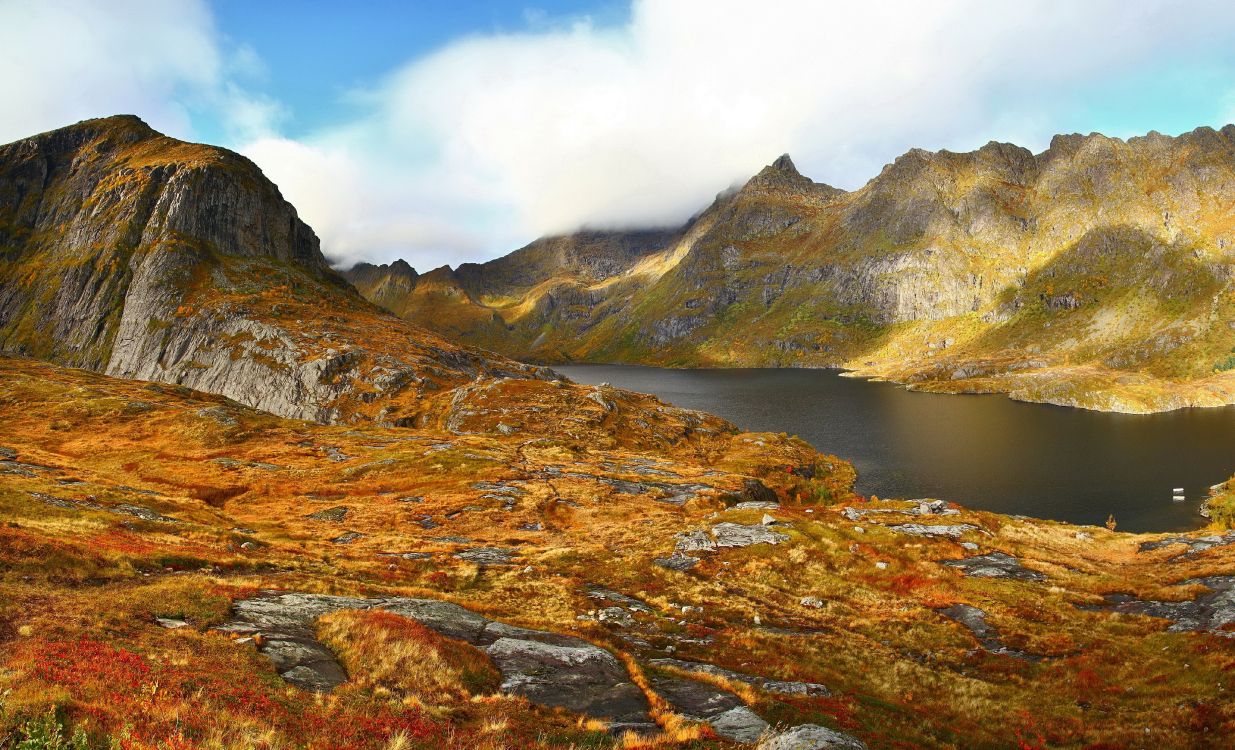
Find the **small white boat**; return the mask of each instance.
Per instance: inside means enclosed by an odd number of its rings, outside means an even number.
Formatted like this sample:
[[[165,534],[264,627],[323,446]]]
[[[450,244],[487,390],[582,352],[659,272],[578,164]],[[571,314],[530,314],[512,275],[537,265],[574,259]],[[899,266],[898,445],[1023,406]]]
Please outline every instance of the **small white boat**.
[[[1176,502],[1184,502],[1187,498],[1183,495],[1174,495],[1173,497],[1173,501]]]
[[[1173,491],[1174,494],[1181,494],[1185,492],[1185,488],[1174,488]]]

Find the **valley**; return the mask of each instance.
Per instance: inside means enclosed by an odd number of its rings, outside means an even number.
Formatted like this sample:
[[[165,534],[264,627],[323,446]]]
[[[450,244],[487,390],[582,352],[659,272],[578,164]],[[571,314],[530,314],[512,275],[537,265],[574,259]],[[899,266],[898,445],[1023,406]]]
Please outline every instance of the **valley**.
[[[494,292],[483,306],[460,294],[457,277],[494,269],[416,275],[407,267],[355,279],[372,303],[329,267],[315,234],[253,162],[224,149],[167,138],[132,116],[89,120],[0,147],[0,747],[130,750],[280,748],[819,748],[1220,746],[1235,721],[1228,690],[1235,622],[1235,533],[1223,529],[1147,534],[981,511],[940,499],[865,496],[852,464],[781,431],[748,431],[720,417],[607,383],[587,384],[488,350],[501,331],[527,355],[588,343],[621,317],[590,321],[556,291],[524,296]],[[718,326],[711,289],[677,273],[690,267],[721,277],[747,257],[706,239],[723,222],[739,221],[764,253],[781,252],[771,240],[853,198],[800,177],[784,159],[673,237],[659,232],[542,242],[616,306],[650,304],[636,293],[648,283]],[[1222,396],[1226,375],[1202,375],[1199,356],[1225,344],[1219,303],[1211,324],[1179,350],[1199,357],[1176,372],[1151,357],[1144,378],[1173,378],[1181,401]],[[1182,265],[1161,287],[1164,299],[1217,285],[1215,259]],[[558,256],[529,251],[497,265],[510,285],[535,285]],[[960,313],[940,320],[837,324],[850,352],[849,324],[892,352],[887,330],[959,325]],[[660,330],[666,363],[688,363],[698,350],[680,321]],[[511,331],[498,309],[549,310],[549,328]],[[431,330],[401,317],[430,297],[444,313]],[[731,322],[753,346],[763,324]],[[1124,383],[1094,398],[1129,398],[1137,383]],[[735,288],[725,308],[739,311],[752,287]],[[909,315],[918,303],[900,298],[887,315]],[[1182,321],[1203,306],[1190,297],[1177,308]],[[801,291],[786,282],[780,308]]]
[[[1235,220],[1235,127],[1203,128],[1172,138],[1155,133],[1125,140],[1098,135],[1057,135],[1042,153],[994,141],[971,153],[908,151],[858,190],[847,192],[810,180],[784,155],[742,185],[726,190],[685,225],[660,231],[594,231],[544,238],[496,260],[418,274],[405,263],[384,267],[361,265],[345,274],[367,298],[397,314],[449,336],[524,360],[548,363],[640,364],[676,367],[841,367],[859,375],[940,393],[1004,393],[1015,399],[1105,411],[1143,413],[1235,403],[1235,376],[1229,371],[1235,338],[1232,280]]]

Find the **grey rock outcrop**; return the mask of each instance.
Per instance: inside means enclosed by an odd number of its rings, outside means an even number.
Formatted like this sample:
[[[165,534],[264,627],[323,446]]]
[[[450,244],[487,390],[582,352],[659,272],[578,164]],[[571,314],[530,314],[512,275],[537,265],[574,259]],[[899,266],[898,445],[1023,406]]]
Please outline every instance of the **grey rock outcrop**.
[[[815,683],[779,680],[745,673],[727,669],[711,664],[671,658],[659,658],[651,661],[654,665],[671,667],[688,672],[711,675],[757,687],[771,693],[785,695],[827,696],[831,694],[826,686]]]
[[[0,268],[0,352],[24,354],[122,377],[175,383],[227,397],[245,405],[286,417],[329,422],[366,418],[382,422],[381,409],[358,408],[376,400],[419,401],[423,388],[456,387],[480,375],[542,377],[541,370],[457,347],[380,312],[330,269],[313,232],[252,161],[221,148],[179,142],[158,134],[133,116],[91,120],[0,147],[0,246],[6,247],[6,264]],[[355,319],[386,319],[384,336],[374,338],[358,332]],[[312,324],[287,312],[313,298]],[[333,309],[334,316],[320,315],[322,303]],[[279,291],[268,303],[261,293]]]
[[[856,738],[843,733],[813,724],[805,724],[771,734],[758,744],[757,750],[867,750],[867,745]]]
[[[965,604],[957,604],[938,610],[940,614],[960,624],[970,631],[982,647],[989,652],[1009,656],[1020,659],[1033,660],[1031,656],[1020,651],[1007,647],[1000,638],[997,629],[987,623],[986,619],[989,614],[980,608]]]
[[[1107,595],[1107,605],[1099,608],[1119,613],[1144,615],[1168,620],[1172,622],[1168,629],[1172,631],[1205,631],[1229,637],[1235,637],[1235,632],[1228,629],[1235,621],[1235,576],[1213,576],[1183,581],[1179,585],[1202,585],[1208,590],[1191,600],[1179,601],[1166,601],[1144,600],[1121,594]]]
[[[978,527],[968,524],[954,524],[950,525],[930,524],[901,524],[888,526],[889,529],[897,532],[917,536],[959,538],[967,532],[977,531]]]
[[[1017,558],[1002,552],[993,552],[988,554],[970,557],[959,560],[945,560],[942,564],[961,569],[968,576],[983,578],[1005,578],[1030,581],[1046,581],[1046,576],[1039,572],[1024,567]]]
[[[609,652],[579,638],[512,626],[486,618],[454,604],[435,600],[402,598],[364,599],[325,595],[267,592],[256,598],[235,603],[234,620],[218,629],[224,632],[245,635],[262,634],[261,652],[269,657],[285,680],[304,689],[325,692],[346,681],[348,677],[331,652],[315,638],[314,627],[319,618],[334,611],[379,609],[410,618],[447,637],[463,640],[484,650],[502,674],[502,690],[523,696],[542,705],[563,708],[606,721],[614,732],[630,730],[647,734],[656,730],[645,696],[631,680],[624,665]]]
[[[1191,556],[1210,549],[1235,544],[1235,531],[1229,531],[1223,534],[1211,534],[1191,536],[1174,535],[1157,540],[1142,542],[1138,548],[1138,552],[1146,552],[1169,547],[1173,545],[1181,545],[1185,548],[1179,554]]]

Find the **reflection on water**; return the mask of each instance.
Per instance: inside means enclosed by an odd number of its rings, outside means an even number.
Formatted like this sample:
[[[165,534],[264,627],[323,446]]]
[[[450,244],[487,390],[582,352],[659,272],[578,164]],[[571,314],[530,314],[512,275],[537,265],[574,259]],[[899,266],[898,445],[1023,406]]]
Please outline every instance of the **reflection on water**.
[[[627,366],[585,365],[554,368],[579,382],[612,385],[655,394],[672,403],[718,414],[748,430],[796,433],[821,450],[851,460],[859,472],[858,491],[883,497],[940,497],[976,508],[1089,524],[1101,524],[1113,513],[1121,531],[1163,531],[1195,528],[1205,521],[1196,513],[1208,487],[1235,474],[1235,408],[1192,409],[1153,415],[1121,415],[1015,402],[998,395],[962,396],[913,393],[894,385],[843,378],[833,371],[782,369],[675,370]],[[1186,488],[1186,502],[1171,502],[1173,487]]]

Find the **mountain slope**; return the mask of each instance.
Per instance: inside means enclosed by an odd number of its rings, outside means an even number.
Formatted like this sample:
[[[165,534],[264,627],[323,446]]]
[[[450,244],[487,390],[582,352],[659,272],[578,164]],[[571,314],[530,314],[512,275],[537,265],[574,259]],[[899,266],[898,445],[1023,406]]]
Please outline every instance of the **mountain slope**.
[[[56,707],[55,716],[139,750],[175,748],[626,748],[737,749],[776,729],[813,725],[839,731],[830,745],[770,741],[758,748],[1220,747],[1235,727],[1235,704],[1228,697],[1235,618],[1235,534],[1136,535],[973,511],[938,501],[873,501],[851,495],[852,468],[782,434],[733,434],[713,419],[696,422],[694,443],[665,446],[667,426],[687,427],[700,416],[641,397],[613,396],[614,412],[590,399],[553,405],[580,420],[529,425],[518,433],[459,434],[445,429],[322,425],[281,419],[199,392],[0,356],[0,696],[0,747],[19,747],[21,721]],[[622,425],[632,443],[615,446],[612,418],[625,412],[645,421]],[[606,736],[605,728],[638,730],[647,740]]]
[[[1019,398],[1119,411],[1147,411],[1235,402],[1235,296],[1231,285],[1235,258],[1235,128],[1202,129],[1173,138],[1154,134],[1126,141],[1100,136],[1058,136],[1042,154],[995,142],[971,153],[909,151],[859,190],[847,193],[808,181],[785,156],[681,228],[665,234],[640,260],[602,278],[548,263],[539,243],[454,276],[458,295],[421,305],[419,284],[389,305],[403,316],[512,356],[543,361],[629,362],[683,366],[838,366],[933,391],[1002,391]],[[515,284],[501,269],[515,255],[539,255],[548,271]],[[555,246],[586,243],[581,236],[553,238]]]
[[[216,393],[280,415],[320,421],[375,420],[394,424],[427,416],[426,404],[436,393],[482,376],[539,376],[538,370],[451,344],[422,329],[407,325],[365,301],[330,269],[312,232],[255,165],[238,155],[216,147],[184,143],[158,134],[135,117],[122,116],[85,122],[0,147],[0,349],[124,377],[177,383]]]

